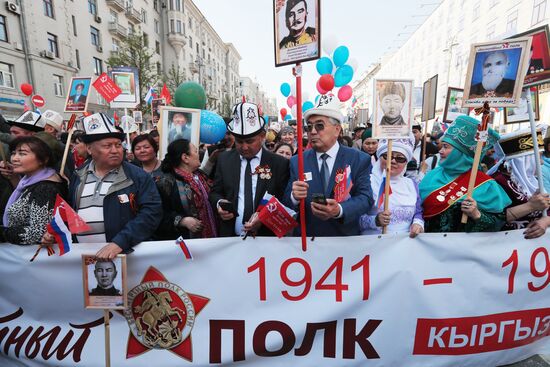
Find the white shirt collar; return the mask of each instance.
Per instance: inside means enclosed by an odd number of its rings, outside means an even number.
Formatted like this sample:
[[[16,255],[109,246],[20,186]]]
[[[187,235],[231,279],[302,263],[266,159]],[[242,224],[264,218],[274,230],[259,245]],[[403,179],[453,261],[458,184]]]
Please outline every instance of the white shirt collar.
[[[325,152],[330,158],[335,159],[338,152],[340,146],[338,142],[336,142],[330,149]],[[316,152],[317,161],[318,160],[322,159],[320,158],[323,153],[321,152]]]
[[[261,162],[262,153],[263,149],[261,148],[259,151],[252,159],[256,158]],[[242,161],[246,161],[246,157],[245,159],[242,155],[239,154],[239,156],[241,160]]]

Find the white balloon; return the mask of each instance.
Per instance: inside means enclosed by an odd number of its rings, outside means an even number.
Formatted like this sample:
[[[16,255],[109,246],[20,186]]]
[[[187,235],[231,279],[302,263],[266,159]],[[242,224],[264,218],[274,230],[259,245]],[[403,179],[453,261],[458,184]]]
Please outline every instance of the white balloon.
[[[295,116],[297,115],[297,105],[295,104],[291,109],[292,115]]]
[[[308,100],[309,100],[309,92],[305,91],[303,92],[302,93],[302,103]]]
[[[292,96],[296,96],[296,86],[294,81],[291,85],[291,91],[290,95]]]
[[[334,35],[327,35],[329,36],[325,36],[322,40],[322,50],[332,58],[332,54],[334,50],[338,47],[338,40],[336,36]]]
[[[348,62],[348,63],[353,69],[355,73],[357,71],[358,63],[357,59],[354,58],[350,58]]]

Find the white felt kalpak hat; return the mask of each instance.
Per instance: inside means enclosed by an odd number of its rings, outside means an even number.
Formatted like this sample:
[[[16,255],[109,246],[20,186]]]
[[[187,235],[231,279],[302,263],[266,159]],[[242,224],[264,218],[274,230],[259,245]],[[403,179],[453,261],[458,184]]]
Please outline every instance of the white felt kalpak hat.
[[[227,130],[237,137],[246,138],[252,137],[264,131],[265,121],[262,116],[260,116],[257,105],[249,102],[243,102],[235,105],[233,108],[232,120],[227,125]]]
[[[103,139],[108,138],[117,138],[121,140],[125,139],[124,133],[122,132],[120,128],[116,127],[110,118],[106,115],[102,113],[97,113],[86,117],[83,121],[84,127],[86,134],[82,137],[83,143],[89,143]]]
[[[12,126],[16,126],[29,131],[39,132],[44,130],[45,121],[40,114],[30,111],[25,112],[15,120],[9,121],[6,122]]]
[[[331,117],[335,119],[340,123],[342,123],[344,119],[343,115],[340,111],[340,103],[337,97],[333,94],[327,94],[325,95],[321,95],[316,106],[308,110],[304,114],[304,119],[307,123],[308,118],[313,115],[319,115],[324,116]]]
[[[62,127],[63,122],[63,118],[62,115],[55,111],[51,110],[46,110],[42,115],[42,119],[46,120],[45,121],[45,124],[52,126],[55,130],[60,131]]]

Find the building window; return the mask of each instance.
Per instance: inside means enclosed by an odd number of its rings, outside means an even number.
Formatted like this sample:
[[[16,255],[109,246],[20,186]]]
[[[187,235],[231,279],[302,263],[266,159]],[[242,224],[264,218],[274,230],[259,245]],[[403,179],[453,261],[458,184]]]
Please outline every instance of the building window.
[[[169,0],[169,8],[170,10],[174,10],[174,0]]]
[[[475,4],[473,10],[473,15],[472,19],[473,21],[477,20],[480,16],[480,4],[479,2]]]
[[[193,27],[192,29],[193,24],[191,16],[190,16],[188,20],[189,26],[190,31],[192,31]]]
[[[490,26],[489,26],[487,30],[487,34],[486,36],[488,40],[490,40],[494,38],[495,34],[495,24],[494,24]]]
[[[53,0],[43,0],[44,11],[44,15],[45,15],[51,18],[54,18],[53,4]]]
[[[113,23],[118,24],[118,13],[112,10],[110,10],[110,22]]]
[[[75,17],[76,16],[72,15],[72,21],[73,35],[76,36],[77,36],[76,21]]]
[[[117,52],[119,51],[120,45],[119,41],[117,39],[113,38],[112,43],[112,51]]]
[[[532,25],[534,25],[544,20],[546,11],[546,5],[547,1],[545,0],[534,0],[532,19]]]
[[[143,43],[145,47],[148,47],[149,45],[149,41],[148,36],[144,31],[143,36]]]
[[[154,30],[157,35],[158,33],[159,35],[160,31],[159,21],[155,19],[154,22]]]
[[[170,33],[175,33],[175,23],[173,19],[171,19],[170,22]]]
[[[141,19],[144,24],[148,23],[147,22],[147,14],[145,9],[141,8]]]
[[[160,62],[157,62],[156,64],[157,74],[161,74],[161,66]]]
[[[6,21],[6,17],[2,15],[0,15],[0,41],[3,41],[8,42],[7,31]]]
[[[54,84],[54,92],[55,96],[57,96],[62,97],[64,88],[63,85],[63,76],[53,74]]]
[[[76,65],[79,70],[81,68],[80,61],[79,51],[77,48],[75,52],[76,60]]]
[[[128,34],[130,35],[134,35],[135,33],[135,28],[133,24],[128,24]]]
[[[94,74],[98,76],[102,74],[103,72],[102,64],[102,60],[97,58],[93,57],[93,62]]]
[[[97,28],[90,26],[91,41],[92,45],[96,46],[100,46],[100,36],[99,31]]]
[[[90,14],[97,15],[97,0],[88,0],[88,9]]]
[[[193,37],[189,36],[189,45],[192,49],[193,42],[192,38]]]
[[[160,43],[159,41],[155,41],[155,50],[157,54],[160,54]]]
[[[508,15],[506,27],[506,31],[515,31],[517,27],[518,12],[517,10],[512,13]]]
[[[15,82],[14,83],[13,69],[13,65],[5,63],[0,62],[0,87],[10,88],[14,88]]]
[[[154,6],[154,10],[158,12],[159,10],[159,0],[154,0],[153,4]]]
[[[181,11],[182,9],[181,4],[181,0],[175,0],[176,9],[177,11]]]
[[[48,50],[54,53],[55,57],[59,57],[59,52],[57,36],[53,34],[49,33],[47,33],[48,41]]]
[[[180,34],[182,33],[182,25],[180,20],[177,20],[176,23],[176,32]]]

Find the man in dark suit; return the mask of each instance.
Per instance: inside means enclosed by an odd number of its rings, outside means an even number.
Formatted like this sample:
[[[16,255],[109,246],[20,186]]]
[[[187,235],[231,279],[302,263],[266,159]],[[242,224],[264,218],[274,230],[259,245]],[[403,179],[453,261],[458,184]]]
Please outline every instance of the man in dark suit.
[[[495,97],[512,97],[515,84],[515,80],[505,78],[506,71],[510,65],[506,52],[502,51],[494,51],[486,56],[482,64],[482,82],[472,85],[469,97],[472,98],[484,97],[489,94],[493,92]]]
[[[262,147],[265,139],[265,122],[259,113],[256,104],[246,103],[238,103],[233,110],[233,118],[228,124],[228,129],[235,137],[235,149],[221,153],[218,158],[213,187],[210,194],[211,205],[216,208],[221,219],[219,231],[219,235],[223,237],[239,235],[245,232],[254,233],[261,235],[274,235],[269,229],[262,227],[260,222],[254,214],[260,201],[266,192],[281,200],[289,178],[288,160],[270,152]]]
[[[318,103],[317,107],[306,111],[304,117],[307,123],[308,136],[312,149],[304,151],[304,165],[305,181],[298,181],[298,167],[297,156],[292,157],[290,164],[290,178],[285,194],[285,204],[298,209],[299,200],[305,199],[307,235],[316,236],[338,236],[359,235],[359,217],[363,214],[367,213],[373,204],[373,198],[370,182],[371,161],[369,156],[355,149],[346,147],[338,144],[337,140],[342,128],[340,124],[344,118],[339,109],[339,102],[335,96],[321,96]],[[348,167],[351,174],[352,185],[349,195],[338,202],[334,194],[337,183],[342,186],[341,175]],[[314,193],[317,198],[321,193],[326,199],[325,205],[320,200],[313,200]]]
[[[85,86],[83,83],[78,83],[75,87],[75,94],[74,94],[69,97],[69,101],[73,104],[80,104],[85,105],[87,96],[83,93]]]

